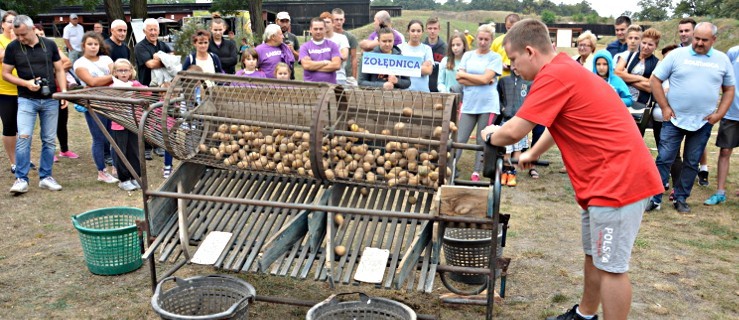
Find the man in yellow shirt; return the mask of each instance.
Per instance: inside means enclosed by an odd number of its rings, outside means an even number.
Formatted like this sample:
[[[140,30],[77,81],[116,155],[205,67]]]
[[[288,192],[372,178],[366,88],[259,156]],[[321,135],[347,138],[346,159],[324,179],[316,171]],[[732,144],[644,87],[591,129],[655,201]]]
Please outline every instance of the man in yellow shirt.
[[[491,45],[491,51],[498,53],[501,57],[503,62],[503,71],[500,77],[505,77],[510,75],[510,60],[507,55],[504,49],[503,44],[505,33],[503,33],[494,40]],[[510,30],[513,25],[521,19],[519,15],[513,13],[506,16],[504,22],[505,20],[506,31]]]

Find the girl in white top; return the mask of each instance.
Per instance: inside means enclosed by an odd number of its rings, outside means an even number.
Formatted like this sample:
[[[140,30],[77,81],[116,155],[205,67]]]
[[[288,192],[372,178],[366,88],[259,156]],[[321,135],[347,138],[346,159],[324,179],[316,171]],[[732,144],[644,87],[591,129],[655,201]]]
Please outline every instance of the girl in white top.
[[[398,46],[403,56],[421,57],[423,61],[421,68],[421,77],[410,77],[411,83],[410,87],[406,90],[415,91],[430,92],[429,85],[429,76],[433,70],[433,53],[431,49],[428,45],[421,43],[421,38],[423,34],[423,23],[418,20],[410,20],[407,30],[409,35],[409,41]]]
[[[76,60],[73,67],[78,78],[82,81],[84,85],[89,87],[108,86],[113,82],[113,77],[111,73],[113,66],[113,61],[108,55],[107,49],[103,44],[103,40],[102,36],[92,31],[83,34],[82,43],[82,57]],[[97,180],[103,182],[111,184],[120,181],[107,172],[105,161],[105,145],[106,139],[100,128],[94,120],[89,110],[84,112],[88,127],[92,137],[92,156],[98,171]],[[110,120],[103,117],[97,117],[106,128],[110,128]]]

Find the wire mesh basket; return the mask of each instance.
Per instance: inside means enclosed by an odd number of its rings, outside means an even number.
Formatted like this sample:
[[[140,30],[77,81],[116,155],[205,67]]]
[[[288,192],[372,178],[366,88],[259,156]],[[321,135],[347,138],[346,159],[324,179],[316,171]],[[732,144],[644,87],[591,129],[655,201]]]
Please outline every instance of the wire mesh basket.
[[[356,319],[379,320],[416,320],[416,313],[408,306],[399,302],[388,299],[376,297],[370,297],[363,293],[344,293],[332,295],[325,300],[311,308],[306,315],[306,320],[333,320]],[[340,301],[339,297],[351,294],[359,294],[360,300],[348,301]]]
[[[489,256],[491,248],[491,240],[492,230],[461,228],[448,228],[445,232],[442,242],[443,251],[448,265],[464,267],[489,268]],[[450,279],[467,284],[481,284],[486,282],[486,275],[481,274],[459,273],[450,273]],[[503,249],[501,245],[502,239],[502,223],[499,227],[500,231],[497,238],[498,245],[496,255],[498,258],[502,257]],[[496,272],[496,277],[500,276],[499,268]]]
[[[183,279],[176,277],[169,277],[160,281],[151,300],[152,307],[162,319],[185,320],[236,319],[248,319],[248,307],[256,295],[254,287],[250,284],[238,278],[222,275],[211,275],[207,276],[199,276]],[[164,289],[170,286],[170,282],[174,283],[173,287]]]
[[[72,223],[78,232],[87,265],[90,272],[100,275],[117,275],[133,271],[142,266],[143,262],[141,258],[141,243],[137,233],[136,220],[144,220],[144,211],[138,208],[118,207],[92,210],[72,217]]]

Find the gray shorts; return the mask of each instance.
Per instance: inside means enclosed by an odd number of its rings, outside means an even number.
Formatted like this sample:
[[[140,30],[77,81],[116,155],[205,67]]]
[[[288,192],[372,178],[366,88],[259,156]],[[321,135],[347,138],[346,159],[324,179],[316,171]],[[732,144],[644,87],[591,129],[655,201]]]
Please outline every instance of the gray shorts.
[[[720,148],[732,149],[738,147],[739,147],[739,121],[727,119],[721,119],[720,124],[716,141],[716,146]]]
[[[592,206],[582,212],[582,234],[583,248],[586,255],[592,256],[593,263],[596,268],[611,273],[624,273],[628,271],[632,248],[640,227],[643,213],[651,197],[649,197],[621,207],[604,207]]]

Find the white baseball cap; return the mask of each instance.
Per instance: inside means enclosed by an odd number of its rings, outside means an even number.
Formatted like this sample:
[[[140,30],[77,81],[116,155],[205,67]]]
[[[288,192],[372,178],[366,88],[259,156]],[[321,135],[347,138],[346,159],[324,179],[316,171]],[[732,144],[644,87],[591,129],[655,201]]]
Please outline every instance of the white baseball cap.
[[[78,18],[77,14],[73,14],[75,13],[71,14],[70,14],[69,18],[72,19],[76,19]]]
[[[283,19],[291,20],[289,15],[288,13],[283,11],[284,12],[279,12],[276,17],[277,20],[285,20]]]

